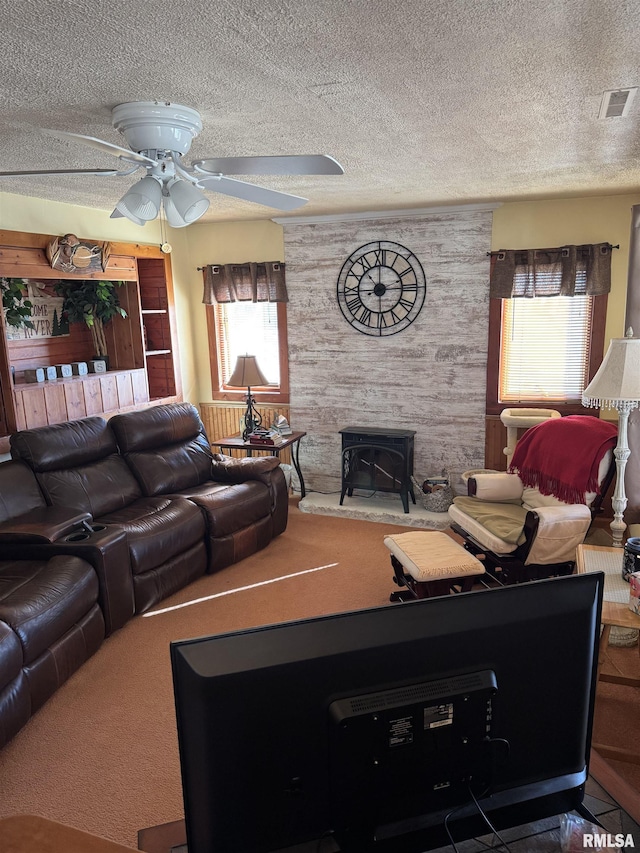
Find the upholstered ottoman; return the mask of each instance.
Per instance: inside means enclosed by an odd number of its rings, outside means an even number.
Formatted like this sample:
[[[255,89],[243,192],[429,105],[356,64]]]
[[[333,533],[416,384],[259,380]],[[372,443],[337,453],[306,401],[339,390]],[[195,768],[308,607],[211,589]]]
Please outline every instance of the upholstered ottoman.
[[[400,601],[412,598],[421,599],[433,596],[445,595],[452,591],[470,591],[475,578],[485,573],[483,564],[445,533],[429,531],[410,531],[406,533],[386,536],[383,543],[391,551],[391,562],[394,569],[394,583],[407,589],[392,593],[390,601]]]

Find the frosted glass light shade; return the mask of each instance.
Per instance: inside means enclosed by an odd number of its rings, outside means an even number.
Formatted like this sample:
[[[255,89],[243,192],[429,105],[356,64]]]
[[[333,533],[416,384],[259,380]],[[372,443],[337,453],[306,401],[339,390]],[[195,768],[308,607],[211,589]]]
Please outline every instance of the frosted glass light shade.
[[[179,228],[186,227],[189,223],[182,218],[178,212],[171,198],[167,193],[163,197],[163,204],[167,222],[172,228]]]
[[[168,185],[168,189],[169,197],[179,215],[188,225],[201,217],[207,210],[210,204],[209,200],[195,185],[183,180],[177,179]]]
[[[142,226],[146,225],[145,220],[140,219],[129,212],[126,216],[116,207],[109,216],[113,219],[122,218],[127,218],[131,221],[138,225]]]
[[[153,220],[159,213],[162,197],[162,191],[160,182],[151,176],[146,176],[129,189],[116,205],[117,210],[138,224],[140,220],[147,221]]]

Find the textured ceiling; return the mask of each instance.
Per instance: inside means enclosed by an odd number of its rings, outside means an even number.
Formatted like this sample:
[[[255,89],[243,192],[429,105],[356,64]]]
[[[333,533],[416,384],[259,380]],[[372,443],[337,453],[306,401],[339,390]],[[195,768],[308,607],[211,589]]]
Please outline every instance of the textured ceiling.
[[[285,0],[101,1],[97,2],[6,0],[0,10],[0,145],[2,170],[117,167],[118,161],[109,155],[38,133],[38,128],[55,128],[98,137],[123,146],[125,140],[111,127],[110,109],[119,102],[163,99],[193,107],[201,112],[204,125],[185,160],[214,156],[329,153],[345,167],[344,176],[248,178],[258,184],[309,197],[309,203],[292,215],[409,208],[459,203],[631,192],[640,190],[640,95],[635,100],[628,118],[598,119],[602,91],[640,84],[640,4],[635,0]],[[110,210],[136,177],[2,178],[0,190]],[[203,220],[272,218],[281,214],[273,210],[209,192],[211,205]]]

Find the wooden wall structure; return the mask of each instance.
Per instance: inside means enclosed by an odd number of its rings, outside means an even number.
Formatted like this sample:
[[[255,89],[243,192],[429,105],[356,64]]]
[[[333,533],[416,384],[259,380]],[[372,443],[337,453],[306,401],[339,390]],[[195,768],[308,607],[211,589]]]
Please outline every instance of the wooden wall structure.
[[[0,230],[0,276],[41,281],[97,279],[123,281],[117,296],[128,317],[114,317],[105,329],[109,358],[109,372],[101,375],[93,374],[37,383],[25,382],[24,370],[45,366],[89,360],[94,354],[89,330],[82,324],[71,324],[69,336],[7,340],[4,312],[0,312],[0,453],[8,450],[8,435],[17,430],[42,426],[92,415],[110,416],[119,412],[182,399],[170,258],[162,254],[158,247],[135,244],[113,243],[105,271],[83,271],[71,274],[52,269],[47,259],[46,248],[54,236]],[[148,345],[145,320],[152,328]]]

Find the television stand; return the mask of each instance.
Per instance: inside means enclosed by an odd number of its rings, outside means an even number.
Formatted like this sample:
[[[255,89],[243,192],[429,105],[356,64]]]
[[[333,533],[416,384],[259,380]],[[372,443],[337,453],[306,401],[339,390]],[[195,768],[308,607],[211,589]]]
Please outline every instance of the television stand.
[[[184,820],[179,820],[144,829],[138,831],[138,849],[147,853],[189,853],[186,841],[186,829]],[[339,847],[328,838],[320,847],[319,842],[315,840],[305,845],[299,845],[294,848],[295,853],[339,853]],[[293,850],[291,848],[281,853],[288,853]]]

